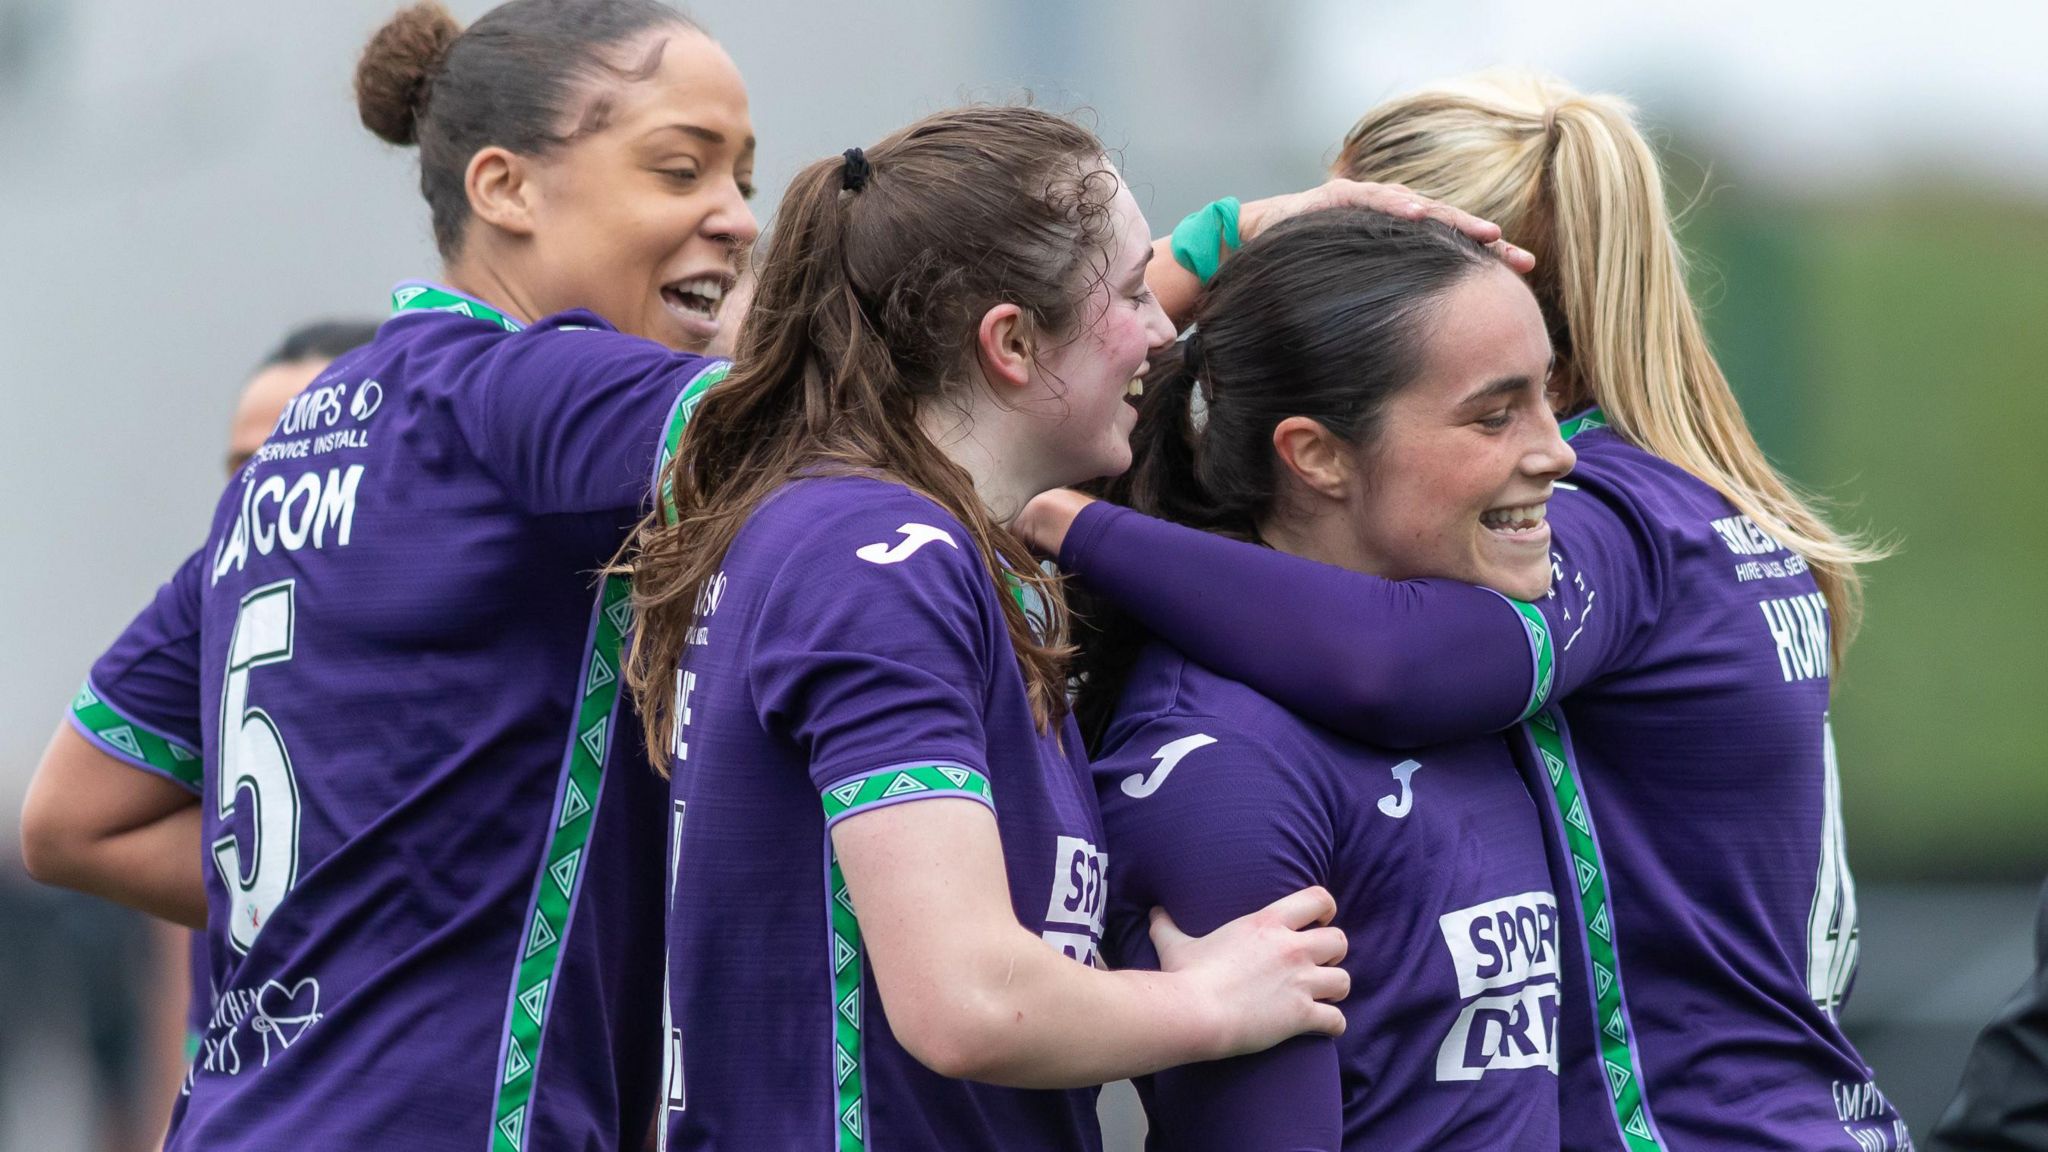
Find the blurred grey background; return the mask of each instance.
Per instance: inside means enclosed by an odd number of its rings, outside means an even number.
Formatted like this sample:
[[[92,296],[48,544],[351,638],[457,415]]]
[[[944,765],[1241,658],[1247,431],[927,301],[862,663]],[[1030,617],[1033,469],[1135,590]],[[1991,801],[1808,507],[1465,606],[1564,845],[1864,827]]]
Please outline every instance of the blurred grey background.
[[[2024,976],[2034,891],[2048,867],[2048,706],[2048,522],[2026,511],[2048,489],[2041,380],[2048,339],[2048,9],[2034,0],[1947,3],[1725,0],[1716,3],[1280,0],[1254,5],[1201,0],[895,0],[890,4],[706,0],[690,9],[728,46],[748,78],[759,139],[763,220],[793,169],[959,100],[1021,97],[1086,116],[1120,155],[1156,232],[1216,195],[1252,197],[1315,183],[1347,126],[1377,99],[1478,67],[1523,64],[1636,98],[1666,156],[1714,340],[1768,449],[1795,477],[1905,547],[1872,573],[1868,630],[1842,671],[1836,715],[1864,924],[1863,973],[1848,1015],[1882,1085],[1923,1135],[1947,1099],[1973,1033]],[[220,0],[200,7],[125,0],[0,0],[0,603],[0,807],[15,813],[31,766],[89,662],[206,530],[233,393],[254,361],[292,325],[318,315],[377,315],[393,282],[436,269],[411,153],[386,148],[357,125],[348,81],[359,46],[395,5],[378,0]],[[0,1148],[51,1151],[151,1148],[168,1072],[142,1043],[164,1006],[148,984],[158,947],[134,920],[27,885],[5,819],[0,832]],[[1128,1097],[1111,1093],[1111,1148],[1135,1147]]]

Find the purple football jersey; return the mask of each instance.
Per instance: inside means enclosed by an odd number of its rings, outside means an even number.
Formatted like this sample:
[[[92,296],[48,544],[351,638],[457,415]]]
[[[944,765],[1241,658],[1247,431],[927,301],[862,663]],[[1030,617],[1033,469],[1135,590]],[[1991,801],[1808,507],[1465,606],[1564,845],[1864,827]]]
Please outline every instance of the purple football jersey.
[[[186,944],[188,997],[186,1017],[186,1045],[188,1057],[196,1056],[201,1049],[202,1039],[214,1010],[215,1002],[210,973],[208,943],[204,932],[191,932]]]
[[[618,333],[589,312],[564,313],[522,330],[478,301],[414,283],[372,343],[337,360],[288,407],[264,447],[228,485],[208,542],[96,664],[72,711],[75,724],[106,751],[195,787],[203,803],[213,1004],[168,1146],[174,1150],[400,1147],[419,1149],[638,1148],[657,1110],[665,785],[649,770],[633,718],[619,705],[619,639],[631,622],[628,588],[597,576],[643,513],[665,421],[724,366]]]
[[[832,824],[877,806],[942,799],[983,804],[994,810],[1018,921],[1079,964],[1095,962],[1101,931],[1106,861],[1093,789],[1072,721],[1045,735],[1036,730],[995,584],[963,525],[928,498],[881,479],[847,475],[801,479],[778,490],[750,517],[700,596],[687,652],[678,670],[672,789],[677,850],[670,927],[671,1032],[667,1140],[669,1149],[834,1149],[844,1152],[1097,1149],[1093,1091],[1025,1091],[941,1078],[905,1052],[890,1031],[830,841]]]
[[[1300,1037],[1261,1054],[1168,1070],[1138,1083],[1150,1120],[1150,1147],[1175,1151],[1553,1149],[1558,1143],[1559,922],[1536,808],[1505,742],[1495,735],[1401,754],[1359,744],[1299,719],[1264,697],[1155,642],[1132,671],[1094,773],[1113,857],[1107,952],[1120,966],[1157,967],[1147,930],[1149,908],[1162,905],[1185,933],[1202,934],[1311,884],[1330,889],[1350,945],[1344,965],[1353,980],[1343,1037]]]
[[[1071,531],[1061,564],[1198,659],[1343,732],[1399,744],[1527,722],[1511,738],[1542,807],[1557,890],[1565,899],[1566,1006],[1561,1033],[1564,1146],[1603,1150],[1803,1148],[1874,1152],[1910,1147],[1910,1137],[1837,1022],[1854,973],[1858,940],[1828,712],[1829,670],[1827,607],[1804,563],[1695,477],[1624,442],[1594,410],[1568,423],[1579,467],[1552,499],[1554,588],[1538,605],[1516,605],[1448,581],[1387,582],[1111,509],[1089,508]],[[1196,583],[1161,579],[1174,572],[1201,573]]]

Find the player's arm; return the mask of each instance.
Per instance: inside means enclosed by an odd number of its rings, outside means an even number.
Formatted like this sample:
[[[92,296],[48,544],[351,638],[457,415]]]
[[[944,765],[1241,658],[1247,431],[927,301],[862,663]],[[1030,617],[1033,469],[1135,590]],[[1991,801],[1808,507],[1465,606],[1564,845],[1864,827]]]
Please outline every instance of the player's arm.
[[[1533,255],[1502,240],[1499,226],[1442,203],[1414,193],[1400,185],[1370,183],[1338,178],[1304,191],[1246,202],[1238,210],[1239,243],[1247,242],[1277,222],[1302,213],[1336,207],[1358,207],[1408,219],[1435,218],[1483,243],[1491,246],[1516,270],[1525,274],[1535,268]],[[1147,285],[1178,329],[1190,322],[1203,285],[1196,274],[1177,260],[1173,236],[1156,239],[1153,258],[1146,268]],[[1218,261],[1228,256],[1228,246],[1219,246],[1215,256]]]
[[[1034,502],[1018,525],[1029,541],[1056,554],[1063,570],[1189,656],[1332,728],[1388,746],[1417,746],[1499,730],[1514,723],[1538,704],[1539,661],[1528,622],[1511,602],[1488,590],[1444,580],[1390,581],[1214,535],[1068,493]]]
[[[1321,888],[1296,892],[1198,939],[1185,936],[1162,914],[1150,928],[1164,970],[1108,972],[1073,961],[1019,924],[1012,909],[997,826],[988,808],[963,800],[925,800],[859,814],[836,825],[833,837],[891,1029],[907,1051],[941,1075],[1025,1088],[1068,1088],[1094,1085],[1184,1063],[1255,1051],[1302,1032],[1341,1032],[1343,1016],[1327,1002],[1348,994],[1348,977],[1332,965],[1344,951],[1342,932],[1325,926],[1335,908]]]
[[[1391,581],[1170,523],[1069,492],[1040,496],[1016,526],[1032,545],[1058,557],[1061,568],[1187,654],[1332,729],[1388,746],[1415,747],[1500,730],[1624,662],[1655,610],[1656,550],[1647,529],[1589,492],[1560,491],[1552,498],[1550,517],[1563,571],[1552,596],[1534,605],[1520,604],[1487,589],[1441,579]]]
[[[580,513],[646,508],[650,480],[668,427],[680,401],[687,404],[724,373],[725,362],[670,350],[634,336],[565,322],[573,317],[544,323],[498,342],[457,383],[456,415],[478,460],[520,504],[536,514]]]
[[[95,664],[35,771],[22,815],[23,855],[29,873],[43,882],[85,891],[194,928],[205,925],[199,797],[203,782],[201,753],[200,617],[205,557],[194,551]]]
[[[207,916],[201,869],[201,814],[196,793],[175,781],[134,767],[90,742],[67,722],[58,727],[37,767],[24,804],[21,826],[23,858],[29,874],[39,882],[87,892],[193,928],[204,928]]]
[[[1190,932],[1205,932],[1288,891],[1328,882],[1336,837],[1328,809],[1294,758],[1222,718],[1173,716],[1152,720],[1095,766],[1107,836],[1117,864],[1110,877],[1112,938],[1118,941],[1118,961],[1135,968],[1157,968],[1158,958],[1134,927],[1145,910],[1158,905]],[[1336,1040],[1327,1035],[1296,1037],[1264,1052],[1170,1068],[1152,1077],[1143,1098],[1159,1145],[1196,1152],[1293,1152],[1341,1148],[1344,1114]]]
[[[1343,972],[1329,967],[1344,951],[1325,892],[1306,891],[1199,941],[1159,925],[1165,973],[1108,973],[1073,961],[1020,922],[1012,902],[994,807],[1002,803],[1004,781],[989,778],[984,701],[995,661],[1016,658],[989,630],[999,596],[961,527],[924,499],[839,480],[842,503],[805,512],[756,620],[747,677],[760,720],[803,746],[891,1026],[908,1051],[939,1073],[1014,1086],[1047,1088],[1093,1085],[1178,1063],[1264,1047],[1302,1031],[1340,1029],[1342,1016],[1323,1002],[1346,993]],[[910,526],[924,529],[926,543],[887,563],[858,559],[870,544],[895,540]],[[928,787],[865,790],[923,766]]]

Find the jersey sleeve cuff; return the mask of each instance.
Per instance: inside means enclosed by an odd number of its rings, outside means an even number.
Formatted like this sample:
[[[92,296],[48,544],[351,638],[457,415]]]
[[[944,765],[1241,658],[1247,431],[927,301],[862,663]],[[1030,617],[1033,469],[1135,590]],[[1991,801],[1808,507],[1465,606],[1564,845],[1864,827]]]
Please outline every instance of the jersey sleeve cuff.
[[[732,368],[729,360],[714,360],[696,374],[678,394],[665,421],[661,443],[657,455],[650,486],[656,492],[663,521],[673,525],[680,517],[675,503],[672,487],[664,478],[670,462],[679,450],[683,434],[696,409],[712,387],[726,378]]]
[[[995,811],[989,780],[981,770],[951,761],[912,761],[866,771],[836,782],[820,792],[828,827],[853,814],[912,801],[943,798],[972,799]]]
[[[1506,603],[1515,610],[1523,625],[1529,646],[1532,664],[1530,696],[1516,723],[1525,722],[1541,710],[1548,701],[1554,684],[1555,658],[1551,627],[1539,608],[1533,604],[1515,600],[1494,592]]]
[[[197,751],[124,715],[109,702],[88,678],[72,701],[67,716],[74,729],[103,752],[135,768],[162,775],[197,795],[202,791],[203,763]]]

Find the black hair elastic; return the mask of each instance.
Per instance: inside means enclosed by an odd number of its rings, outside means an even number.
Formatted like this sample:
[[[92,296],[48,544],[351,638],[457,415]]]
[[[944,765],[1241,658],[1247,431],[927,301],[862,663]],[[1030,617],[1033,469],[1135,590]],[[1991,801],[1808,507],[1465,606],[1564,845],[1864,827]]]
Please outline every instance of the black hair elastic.
[[[1199,375],[1201,366],[1200,362],[1199,329],[1192,331],[1183,339],[1181,347],[1182,363],[1190,374]]]
[[[856,147],[848,149],[843,153],[844,163],[842,174],[842,190],[858,193],[865,188],[872,173],[872,167],[861,148]]]

